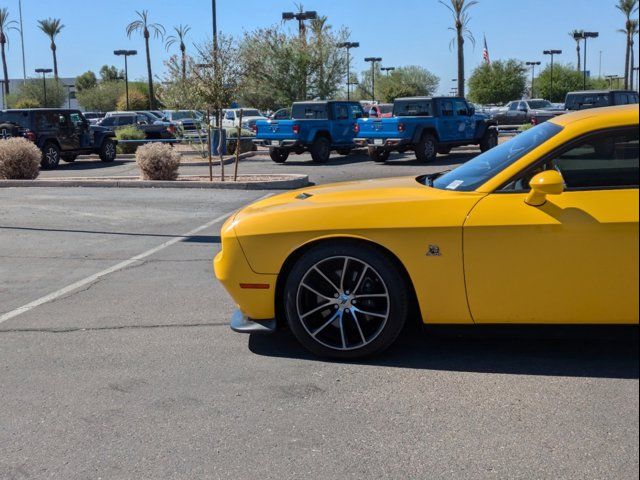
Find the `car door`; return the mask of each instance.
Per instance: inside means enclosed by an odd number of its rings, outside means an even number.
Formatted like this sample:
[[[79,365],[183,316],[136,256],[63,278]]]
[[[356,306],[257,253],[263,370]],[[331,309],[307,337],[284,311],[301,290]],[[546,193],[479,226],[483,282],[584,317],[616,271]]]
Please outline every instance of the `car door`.
[[[353,127],[353,122],[351,119],[348,103],[338,102],[332,105],[331,135],[334,144],[343,144],[350,143],[352,138],[351,132]]]
[[[457,138],[467,140],[473,139],[475,135],[475,126],[473,118],[470,114],[471,110],[467,102],[461,99],[456,99],[454,103],[456,116]]]
[[[455,137],[456,129],[456,122],[454,108],[454,103],[452,99],[442,99],[438,101],[439,117],[438,126],[439,140],[442,142],[452,141]]]
[[[504,114],[503,120],[499,123],[502,125],[518,125],[518,118],[519,114],[518,109],[520,102],[515,101],[509,103],[508,108]]]
[[[75,131],[75,127],[68,112],[58,112],[58,133],[57,135],[61,150],[66,151],[75,150],[79,148],[79,138]]]
[[[483,198],[470,213],[463,227],[465,277],[470,310],[476,323],[636,323],[638,319],[638,132],[636,128],[600,132],[585,137],[564,147],[523,173],[506,187]],[[548,196],[543,206],[535,207],[525,203],[526,191],[524,187],[536,172],[550,168],[558,169],[563,176],[567,188],[561,195]]]
[[[82,116],[79,112],[71,112],[69,116],[72,129],[72,132],[70,140],[73,146],[73,149],[80,149],[88,143],[87,139],[88,127],[88,123]]]

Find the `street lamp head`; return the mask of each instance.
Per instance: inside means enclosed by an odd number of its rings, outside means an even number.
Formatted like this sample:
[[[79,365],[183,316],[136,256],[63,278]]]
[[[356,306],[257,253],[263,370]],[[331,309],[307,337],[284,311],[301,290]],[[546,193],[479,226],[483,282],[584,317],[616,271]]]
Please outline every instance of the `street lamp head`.
[[[583,38],[596,38],[599,36],[599,32],[583,32]]]
[[[381,62],[382,60],[382,58],[380,57],[367,57],[363,60],[365,60],[365,62]]]
[[[557,55],[562,53],[562,50],[544,50],[543,53],[545,55]]]
[[[318,18],[317,12],[315,11],[307,11],[299,14],[297,16],[299,20],[313,20]]]
[[[137,55],[137,50],[114,50],[114,55],[121,56],[125,55],[123,56]]]
[[[53,70],[49,68],[38,68],[34,70],[36,71],[34,72],[39,73],[43,73],[41,74],[51,73]]]
[[[340,42],[342,43],[338,43],[337,46],[339,48],[346,48],[348,49],[353,48],[357,48],[360,46],[359,42]]]
[[[282,15],[282,19],[286,21],[287,20],[292,20],[295,18],[295,14],[292,12],[283,12]]]

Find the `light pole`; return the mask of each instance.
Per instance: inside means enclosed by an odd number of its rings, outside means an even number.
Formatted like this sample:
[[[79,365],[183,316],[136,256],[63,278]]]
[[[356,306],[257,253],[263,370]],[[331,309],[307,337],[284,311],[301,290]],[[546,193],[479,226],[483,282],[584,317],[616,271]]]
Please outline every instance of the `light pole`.
[[[48,68],[39,68],[34,70],[37,73],[42,73],[43,84],[44,104],[45,109],[47,106],[46,82],[45,75],[52,72],[52,69]]]
[[[609,87],[611,90],[612,85],[612,81],[617,78],[617,75],[605,75],[605,77],[609,82]]]
[[[583,55],[584,53],[583,68],[583,89],[586,90],[586,84],[587,84],[586,80],[587,76],[587,38],[597,38],[600,34],[597,32],[590,32],[584,31],[580,34],[573,37],[576,39],[584,39],[584,50]]]
[[[531,97],[533,100],[534,96],[534,85],[535,67],[536,65],[540,65],[541,64],[540,60],[535,62],[526,62],[526,66],[531,66],[532,73],[531,86]]]
[[[382,57],[366,57],[364,60],[371,63],[372,75],[372,99],[375,103],[375,64],[382,61]]]
[[[292,12],[282,12],[282,21],[294,20],[298,20],[299,34],[300,41],[304,44],[302,45],[306,51],[306,35],[305,20],[312,20],[318,18],[317,11],[301,11],[296,13]],[[307,66],[305,66],[304,76],[301,87],[301,91],[299,92],[300,100],[306,100],[307,94]]]
[[[137,50],[115,50],[113,55],[120,56],[124,56],[125,62],[125,88],[126,106],[127,112],[129,109],[129,101],[128,78],[128,56],[132,56],[137,55]]]
[[[4,79],[0,79],[0,84],[2,87],[2,107],[3,111],[6,107],[5,106],[5,81]]]
[[[633,67],[632,71],[635,71],[636,73],[636,81],[637,85],[636,90],[640,90],[640,67]],[[633,85],[631,87],[633,90]]]
[[[553,96],[553,71],[554,59],[554,55],[557,55],[562,54],[562,50],[544,50],[543,53],[545,55],[550,55],[551,57],[551,61],[550,66],[551,64],[550,75],[550,84],[551,96]]]
[[[381,67],[381,71],[385,71],[387,76],[388,76],[390,71],[394,71],[397,69],[394,67]]]
[[[19,10],[20,26],[21,48],[22,57],[23,75],[23,84],[26,84],[26,71],[25,52],[24,48],[23,23],[22,9],[21,0],[19,0]]]
[[[71,84],[69,85],[65,85],[66,89],[67,87],[68,106],[69,110],[71,107],[71,95],[70,97],[71,92],[71,88],[75,88],[75,85]]]
[[[345,48],[347,53],[347,100],[350,101],[350,48],[357,48],[360,46],[359,42],[343,42],[338,44],[338,48]]]

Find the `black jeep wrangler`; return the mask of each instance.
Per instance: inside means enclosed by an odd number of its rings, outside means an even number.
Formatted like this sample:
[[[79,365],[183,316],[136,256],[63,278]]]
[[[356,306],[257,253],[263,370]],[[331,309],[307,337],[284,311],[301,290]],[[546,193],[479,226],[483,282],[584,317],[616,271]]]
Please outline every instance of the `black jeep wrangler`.
[[[116,157],[116,151],[117,141],[113,132],[106,128],[90,124],[79,110],[46,108],[48,109],[13,109],[0,111],[0,140],[15,136],[21,136],[35,143],[42,150],[42,157],[41,168],[46,169],[55,169],[60,161],[73,162],[80,154],[98,154],[102,162],[112,162]]]

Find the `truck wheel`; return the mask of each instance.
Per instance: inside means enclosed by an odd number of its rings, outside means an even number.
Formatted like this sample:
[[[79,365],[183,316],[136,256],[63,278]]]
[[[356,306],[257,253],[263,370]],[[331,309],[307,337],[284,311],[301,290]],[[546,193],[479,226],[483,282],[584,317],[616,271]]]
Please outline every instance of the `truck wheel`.
[[[452,148],[450,147],[441,146],[440,148],[439,146],[437,153],[439,154],[446,155],[450,153]]]
[[[437,140],[432,134],[428,134],[428,133],[423,135],[421,139],[416,146],[415,149],[416,158],[422,162],[430,162],[435,160],[437,155],[438,149]]]
[[[58,165],[60,161],[60,150],[57,144],[53,142],[45,142],[43,149],[41,164],[42,169],[55,169]]]
[[[325,163],[330,159],[331,145],[330,140],[325,137],[317,137],[314,141],[310,149],[311,156],[313,161],[317,163]]]
[[[496,129],[488,129],[483,136],[480,144],[480,148],[481,152],[485,152],[498,145],[498,135]]]
[[[109,139],[105,139],[102,144],[100,149],[99,156],[102,162],[111,162],[115,160],[116,156],[116,144],[113,140]]]
[[[370,159],[375,162],[379,162],[381,163],[386,161],[389,157],[390,151],[385,149],[373,147],[369,147],[368,152]]]
[[[289,151],[277,148],[270,148],[269,151],[270,158],[275,162],[278,163],[283,163],[287,160],[289,155]]]
[[[62,153],[61,158],[64,162],[70,163],[75,162],[78,156],[77,154],[63,154]]]

